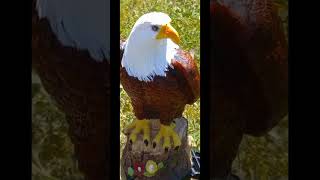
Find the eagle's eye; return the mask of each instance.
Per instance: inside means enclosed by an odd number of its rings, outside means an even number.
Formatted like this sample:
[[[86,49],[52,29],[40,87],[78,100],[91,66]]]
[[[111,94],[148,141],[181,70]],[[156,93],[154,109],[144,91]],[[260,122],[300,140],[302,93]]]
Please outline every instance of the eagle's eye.
[[[156,25],[152,25],[151,27],[154,32],[155,30],[155,32],[159,30],[159,27]]]

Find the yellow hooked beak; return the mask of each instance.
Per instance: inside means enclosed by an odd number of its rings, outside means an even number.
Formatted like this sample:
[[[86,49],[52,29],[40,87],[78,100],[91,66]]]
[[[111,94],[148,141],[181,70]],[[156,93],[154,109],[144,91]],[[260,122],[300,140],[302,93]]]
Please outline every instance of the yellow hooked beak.
[[[159,32],[157,36],[156,35],[156,39],[159,39],[170,38],[174,43],[179,44],[180,42],[180,38],[178,33],[169,23],[167,24],[166,24],[161,27]]]

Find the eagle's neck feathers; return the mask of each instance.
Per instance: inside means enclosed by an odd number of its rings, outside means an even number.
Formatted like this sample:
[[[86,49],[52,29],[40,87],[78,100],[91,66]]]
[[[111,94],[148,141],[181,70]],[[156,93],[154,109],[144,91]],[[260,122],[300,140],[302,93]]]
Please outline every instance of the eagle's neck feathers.
[[[152,81],[155,76],[166,76],[166,72],[171,65],[171,62],[175,55],[178,48],[178,46],[169,39],[144,41],[141,44],[141,37],[136,36],[130,33],[124,52],[122,60],[122,67],[124,67],[129,75],[137,78],[141,81],[147,82]]]

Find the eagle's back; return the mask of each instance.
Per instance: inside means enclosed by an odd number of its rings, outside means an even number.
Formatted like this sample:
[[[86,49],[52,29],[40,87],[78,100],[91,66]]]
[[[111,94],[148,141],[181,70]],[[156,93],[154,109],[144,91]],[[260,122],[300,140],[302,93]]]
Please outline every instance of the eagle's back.
[[[244,120],[243,127],[246,132],[253,135],[260,135],[265,133],[277,124],[281,118],[285,116],[288,106],[287,102],[288,94],[288,63],[287,44],[282,24],[275,8],[271,1],[265,1],[257,0],[250,3],[245,0],[234,1],[232,0],[214,1],[211,5],[211,23],[212,29],[211,38],[211,55],[212,59],[210,62],[212,80],[211,85],[213,91],[212,95],[218,98],[225,96],[225,101],[229,100],[234,102],[226,102],[231,105],[232,103],[234,113],[236,118]],[[213,104],[220,104],[213,98]],[[222,113],[221,110],[216,113]]]
[[[276,10],[271,0],[211,0],[211,51],[211,58],[208,64],[210,67],[210,102],[211,106],[210,119],[212,119],[210,126],[210,152],[211,172],[211,176],[223,176],[230,172],[232,163],[236,156],[242,137],[245,133],[258,136],[266,134],[272,128],[286,115],[288,107],[288,93],[287,46],[281,22]]]

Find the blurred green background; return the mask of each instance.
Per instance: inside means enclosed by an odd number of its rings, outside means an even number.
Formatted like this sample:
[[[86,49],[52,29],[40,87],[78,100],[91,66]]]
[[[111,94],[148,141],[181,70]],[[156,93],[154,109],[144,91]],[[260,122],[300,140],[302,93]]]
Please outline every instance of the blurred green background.
[[[73,154],[73,147],[67,134],[67,126],[64,115],[58,110],[43,88],[37,76],[33,72],[32,77],[32,180],[81,180],[82,176],[77,169],[77,164]],[[288,179],[288,118],[284,118],[268,135],[260,138],[245,136],[239,150],[239,153],[233,165],[233,171],[241,176],[244,180],[280,180]],[[172,19],[172,24],[179,33],[181,37],[181,47],[186,50],[193,51],[199,66],[200,56],[200,9],[199,0],[150,0],[146,1],[142,0],[121,0],[120,23],[121,38],[125,39],[128,35],[135,21],[143,14],[152,11],[161,11],[167,13]],[[184,115],[189,121],[189,134],[192,138],[192,146],[200,150],[200,100],[191,106],[187,106]],[[134,119],[129,99],[125,92],[121,89],[121,129]],[[285,29],[287,29],[288,17],[288,0],[273,0],[279,9],[279,14],[282,18]],[[125,143],[123,134],[121,132],[121,149]]]

